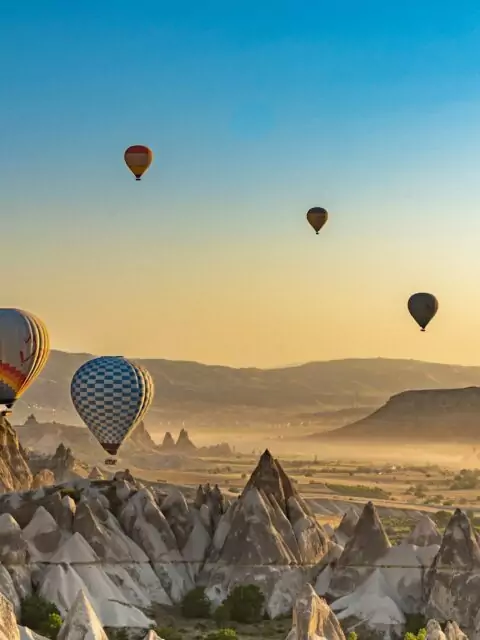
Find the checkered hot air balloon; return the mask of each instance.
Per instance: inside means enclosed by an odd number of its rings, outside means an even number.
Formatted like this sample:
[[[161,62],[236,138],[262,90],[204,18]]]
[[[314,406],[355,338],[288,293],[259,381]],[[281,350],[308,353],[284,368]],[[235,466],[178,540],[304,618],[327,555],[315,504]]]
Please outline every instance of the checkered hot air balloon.
[[[109,455],[115,456],[120,446],[144,417],[153,399],[154,389],[153,380],[147,370],[123,357],[111,356],[102,356],[86,362],[74,374],[71,384],[71,397],[76,410],[85,424]]]
[[[137,181],[140,181],[143,174],[147,171],[153,160],[153,153],[149,148],[143,145],[133,145],[126,149],[124,156],[125,163],[134,175]]]
[[[46,364],[50,350],[48,332],[43,322],[31,313],[13,308],[2,308],[0,312],[0,404],[10,409],[19,398],[32,383]]]

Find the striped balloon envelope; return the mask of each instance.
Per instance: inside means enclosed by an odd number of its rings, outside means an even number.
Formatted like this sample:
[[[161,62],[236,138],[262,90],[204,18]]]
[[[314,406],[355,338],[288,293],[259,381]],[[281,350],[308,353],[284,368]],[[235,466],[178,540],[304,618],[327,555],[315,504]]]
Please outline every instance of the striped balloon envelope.
[[[110,455],[115,456],[120,446],[144,417],[153,400],[154,390],[154,383],[148,371],[142,367],[120,356],[102,356],[86,362],[75,372],[71,384],[71,398],[77,412],[85,424],[101,445]]]
[[[134,145],[127,148],[124,154],[125,162],[136,178],[137,181],[140,181],[143,174],[147,171],[153,160],[153,153],[148,147],[141,145]]]
[[[10,409],[18,399],[33,382],[46,364],[50,351],[49,338],[47,330],[43,322],[31,313],[13,308],[2,308],[0,312],[0,405],[4,405]]]

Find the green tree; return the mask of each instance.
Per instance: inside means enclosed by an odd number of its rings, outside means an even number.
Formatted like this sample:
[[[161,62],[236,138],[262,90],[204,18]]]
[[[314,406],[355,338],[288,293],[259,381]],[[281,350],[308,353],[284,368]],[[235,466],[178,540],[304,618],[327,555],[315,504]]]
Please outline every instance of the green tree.
[[[202,587],[197,587],[185,594],[181,607],[182,615],[187,618],[211,618],[211,603],[205,593],[205,589]]]
[[[37,595],[32,595],[24,599],[21,604],[21,615],[20,617],[22,626],[28,627],[39,634],[51,639],[55,640],[62,625],[62,619],[59,611],[55,604],[48,601]]]
[[[265,599],[263,594],[257,585],[238,585],[230,593],[224,603],[230,619],[237,622],[249,624],[261,621],[263,616],[264,604]]]
[[[350,632],[349,632],[347,636],[347,640],[357,640],[358,637],[356,632],[352,631]]]

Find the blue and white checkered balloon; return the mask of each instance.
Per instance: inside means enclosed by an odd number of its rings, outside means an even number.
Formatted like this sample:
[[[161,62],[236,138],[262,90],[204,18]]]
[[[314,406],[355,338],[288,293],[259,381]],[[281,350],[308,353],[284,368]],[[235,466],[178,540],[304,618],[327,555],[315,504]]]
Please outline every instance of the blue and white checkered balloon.
[[[153,399],[154,389],[153,380],[147,370],[123,357],[115,356],[103,356],[88,361],[81,366],[74,375],[71,384],[71,397],[75,408],[83,421],[105,450],[114,456],[123,442],[144,417]]]

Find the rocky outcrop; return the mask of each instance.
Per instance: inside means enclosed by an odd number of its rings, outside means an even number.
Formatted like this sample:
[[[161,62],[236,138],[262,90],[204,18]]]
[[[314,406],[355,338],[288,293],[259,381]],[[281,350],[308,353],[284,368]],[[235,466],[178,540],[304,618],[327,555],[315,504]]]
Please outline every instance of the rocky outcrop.
[[[139,453],[143,451],[147,453],[154,451],[157,447],[157,445],[152,438],[147,430],[143,421],[141,421],[135,428],[122,447],[123,455],[134,452]]]
[[[442,537],[436,525],[430,517],[425,513],[418,521],[412,531],[407,538],[405,542],[421,547],[427,547],[433,545],[441,545]]]
[[[203,510],[204,515],[208,512],[208,527],[211,532],[215,529],[221,517],[225,512],[225,499],[217,483],[212,489],[209,482],[205,486],[199,485],[196,495],[194,504],[197,509],[202,510],[203,506],[206,506],[208,511]]]
[[[232,454],[232,450],[228,443],[223,442],[210,446],[197,447],[192,441],[187,431],[182,427],[176,443],[170,431],[166,431],[162,444],[157,449],[163,453],[176,453],[180,455],[187,456],[195,455],[202,456],[207,456],[230,457]]]
[[[75,459],[71,448],[67,447],[61,442],[57,447],[53,455],[50,455],[36,451],[31,451],[29,455],[29,464],[32,471],[38,478],[37,482],[39,487],[43,476],[45,480],[44,486],[51,484],[69,481],[83,476],[85,472],[80,463]],[[41,434],[44,425],[40,424],[38,429]],[[24,429],[26,427],[21,427],[20,430]]]
[[[91,469],[91,470],[88,477],[90,480],[101,480],[105,479],[104,475],[100,469],[96,466]]]
[[[467,515],[457,508],[446,528],[440,548],[426,577],[426,589],[427,599],[426,612],[427,616],[441,620],[454,620],[467,631],[473,632],[472,624],[478,611],[478,593],[480,589],[480,549]]]
[[[381,634],[383,636],[400,636],[404,627],[406,619],[387,583],[381,570],[376,568],[363,583],[352,592],[334,601],[331,606],[336,613],[344,628],[348,630],[355,630],[360,637],[371,637],[372,632]]]
[[[221,602],[236,584],[255,582],[264,589],[268,615],[275,617],[290,611],[300,589],[311,577],[317,566],[331,550],[332,543],[294,488],[278,461],[265,451],[239,499],[233,503],[219,521],[214,535],[211,550],[200,578],[207,584],[207,593],[214,602]]]
[[[175,441],[171,433],[167,431],[165,434],[162,444],[160,448],[163,451],[167,452],[172,451],[175,449],[176,445]]]
[[[0,416],[0,492],[22,491],[27,490],[31,487],[33,478],[28,464],[26,452],[20,444],[16,432],[4,416]]]
[[[98,617],[87,597],[84,591],[80,590],[63,624],[57,637],[57,640],[109,640]]]
[[[346,640],[341,627],[335,615],[325,601],[317,596],[310,584],[305,585],[297,598],[293,612],[293,619],[292,628],[286,640]]]
[[[0,640],[20,640],[20,636],[17,624],[15,613],[9,600],[0,593]]]
[[[443,632],[441,626],[437,620],[432,619],[428,621],[426,628],[426,640],[468,640],[467,636],[460,628],[456,622],[452,621],[447,621]]]
[[[467,635],[463,632],[455,621],[448,621],[445,626],[444,634],[447,640],[468,640]]]
[[[357,524],[359,519],[357,512],[353,507],[349,507],[349,508],[344,514],[340,523],[334,532],[335,536],[335,540],[341,545],[344,546],[353,535]]]
[[[368,502],[365,506],[361,515],[356,525],[352,536],[348,541],[334,569],[329,588],[329,594],[336,598],[352,593],[366,578],[373,570],[375,563],[391,549],[391,544],[376,511],[372,502]]]
[[[175,447],[176,451],[187,454],[195,452],[196,448],[192,441],[190,440],[188,432],[183,427],[179,434]]]
[[[48,469],[43,469],[35,474],[32,481],[32,489],[38,489],[45,486],[51,486],[55,484],[56,480],[54,473]]]

